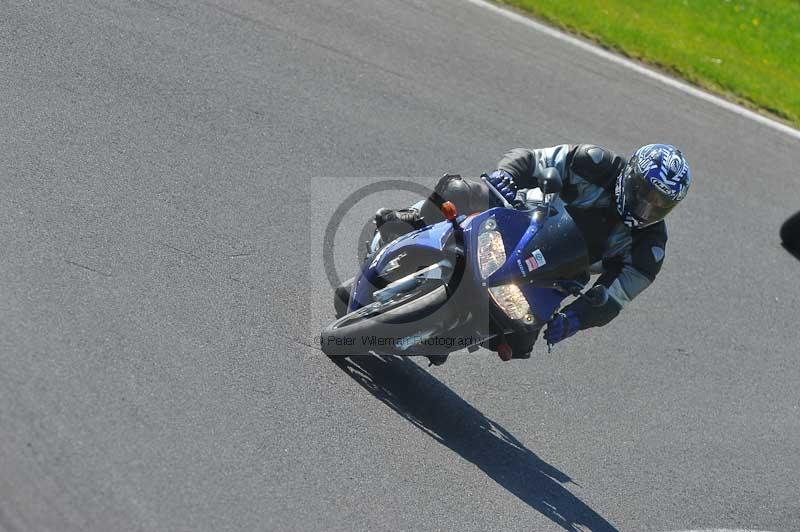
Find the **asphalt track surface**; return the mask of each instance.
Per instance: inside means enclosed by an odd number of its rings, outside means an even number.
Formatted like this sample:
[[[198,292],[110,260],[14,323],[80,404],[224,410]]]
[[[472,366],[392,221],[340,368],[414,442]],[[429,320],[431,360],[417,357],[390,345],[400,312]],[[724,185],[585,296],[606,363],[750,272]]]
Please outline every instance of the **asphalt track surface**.
[[[800,529],[800,414],[798,324],[800,262],[779,247],[779,224],[800,207],[796,170],[797,140],[465,2],[399,0],[292,2],[38,1],[0,3],[0,526],[4,530],[553,530]],[[412,361],[374,358],[339,367],[305,344],[332,313],[329,290],[315,288],[315,218],[337,206],[322,177],[342,177],[340,192],[378,177],[421,176],[430,181],[447,169],[473,175],[493,167],[504,149],[579,141],[596,142],[626,153],[645,141],[664,141],[683,146],[697,178],[691,193],[672,218],[666,264],[656,284],[608,327],[572,338],[549,355],[540,345],[530,361],[504,364],[486,353],[460,356],[431,371]],[[365,213],[400,199],[389,193],[357,207]],[[355,250],[337,248],[338,261]]]

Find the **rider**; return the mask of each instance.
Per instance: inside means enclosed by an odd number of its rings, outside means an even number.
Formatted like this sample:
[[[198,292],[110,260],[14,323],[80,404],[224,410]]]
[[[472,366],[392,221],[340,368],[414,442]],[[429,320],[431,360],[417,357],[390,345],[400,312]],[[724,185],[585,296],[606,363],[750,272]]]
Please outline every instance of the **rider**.
[[[633,299],[651,284],[661,268],[664,259],[667,234],[664,218],[686,195],[691,181],[690,169],[682,153],[673,146],[665,144],[652,144],[639,147],[628,160],[602,147],[590,144],[564,145],[538,149],[514,148],[502,158],[495,172],[484,176],[486,181],[469,180],[447,174],[436,185],[434,195],[454,203],[460,212],[468,213],[485,210],[498,205],[487,185],[487,180],[513,205],[519,190],[535,188],[545,168],[554,167],[562,177],[563,187],[560,193],[568,211],[583,234],[589,250],[592,273],[601,273],[595,285],[604,285],[609,297],[603,305],[595,306],[584,297],[580,297],[560,311],[548,323],[543,336],[549,344],[555,344],[584,329],[606,325]],[[434,201],[428,199],[418,208],[397,210],[381,209],[376,214],[376,223],[384,243],[410,230],[441,221],[443,217]],[[516,338],[509,342],[515,357],[522,358],[529,356],[535,338]]]

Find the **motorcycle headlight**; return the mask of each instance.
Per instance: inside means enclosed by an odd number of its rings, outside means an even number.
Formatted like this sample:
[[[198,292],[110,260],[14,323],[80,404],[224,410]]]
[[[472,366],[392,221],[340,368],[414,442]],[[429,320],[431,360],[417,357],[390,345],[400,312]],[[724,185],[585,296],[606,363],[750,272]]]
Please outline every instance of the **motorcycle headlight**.
[[[501,234],[496,230],[496,222],[493,218],[489,218],[484,223],[478,236],[478,259],[480,274],[485,279],[500,268],[506,261],[506,253]]]
[[[497,224],[493,217],[485,221],[478,236],[478,263],[481,276],[485,279],[500,268],[506,261],[507,257],[501,234],[496,230]],[[495,303],[513,320],[518,320],[528,324],[533,323],[534,318],[529,305],[520,288],[513,283],[489,288],[490,295]]]
[[[507,316],[513,320],[518,320],[528,324],[533,323],[534,318],[527,300],[519,287],[513,284],[508,284],[489,288],[490,294],[495,303],[505,312]]]

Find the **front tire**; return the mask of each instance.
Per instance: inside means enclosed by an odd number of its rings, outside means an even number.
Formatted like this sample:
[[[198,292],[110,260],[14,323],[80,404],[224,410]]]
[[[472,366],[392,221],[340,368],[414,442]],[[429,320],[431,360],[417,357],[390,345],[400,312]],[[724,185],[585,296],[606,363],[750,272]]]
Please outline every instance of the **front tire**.
[[[346,356],[366,354],[375,347],[369,343],[370,339],[402,338],[418,335],[430,323],[427,319],[447,302],[448,298],[446,286],[440,286],[429,292],[421,294],[413,293],[384,304],[372,304],[345,315],[324,329],[320,338],[321,348],[327,356]],[[405,354],[402,350],[390,344],[382,346],[381,352],[393,352],[400,355]]]

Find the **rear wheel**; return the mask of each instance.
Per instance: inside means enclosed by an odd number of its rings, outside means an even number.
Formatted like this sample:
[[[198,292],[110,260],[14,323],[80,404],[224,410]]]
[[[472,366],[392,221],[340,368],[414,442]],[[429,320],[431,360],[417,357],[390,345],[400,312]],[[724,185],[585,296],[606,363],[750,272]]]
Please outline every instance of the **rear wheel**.
[[[448,298],[446,287],[440,286],[427,293],[413,292],[407,293],[385,303],[374,303],[345,315],[323,330],[320,338],[322,351],[329,356],[344,356],[364,354],[379,347],[381,352],[395,352],[403,355],[402,339],[429,333],[432,326],[436,328],[428,318],[446,303]]]

